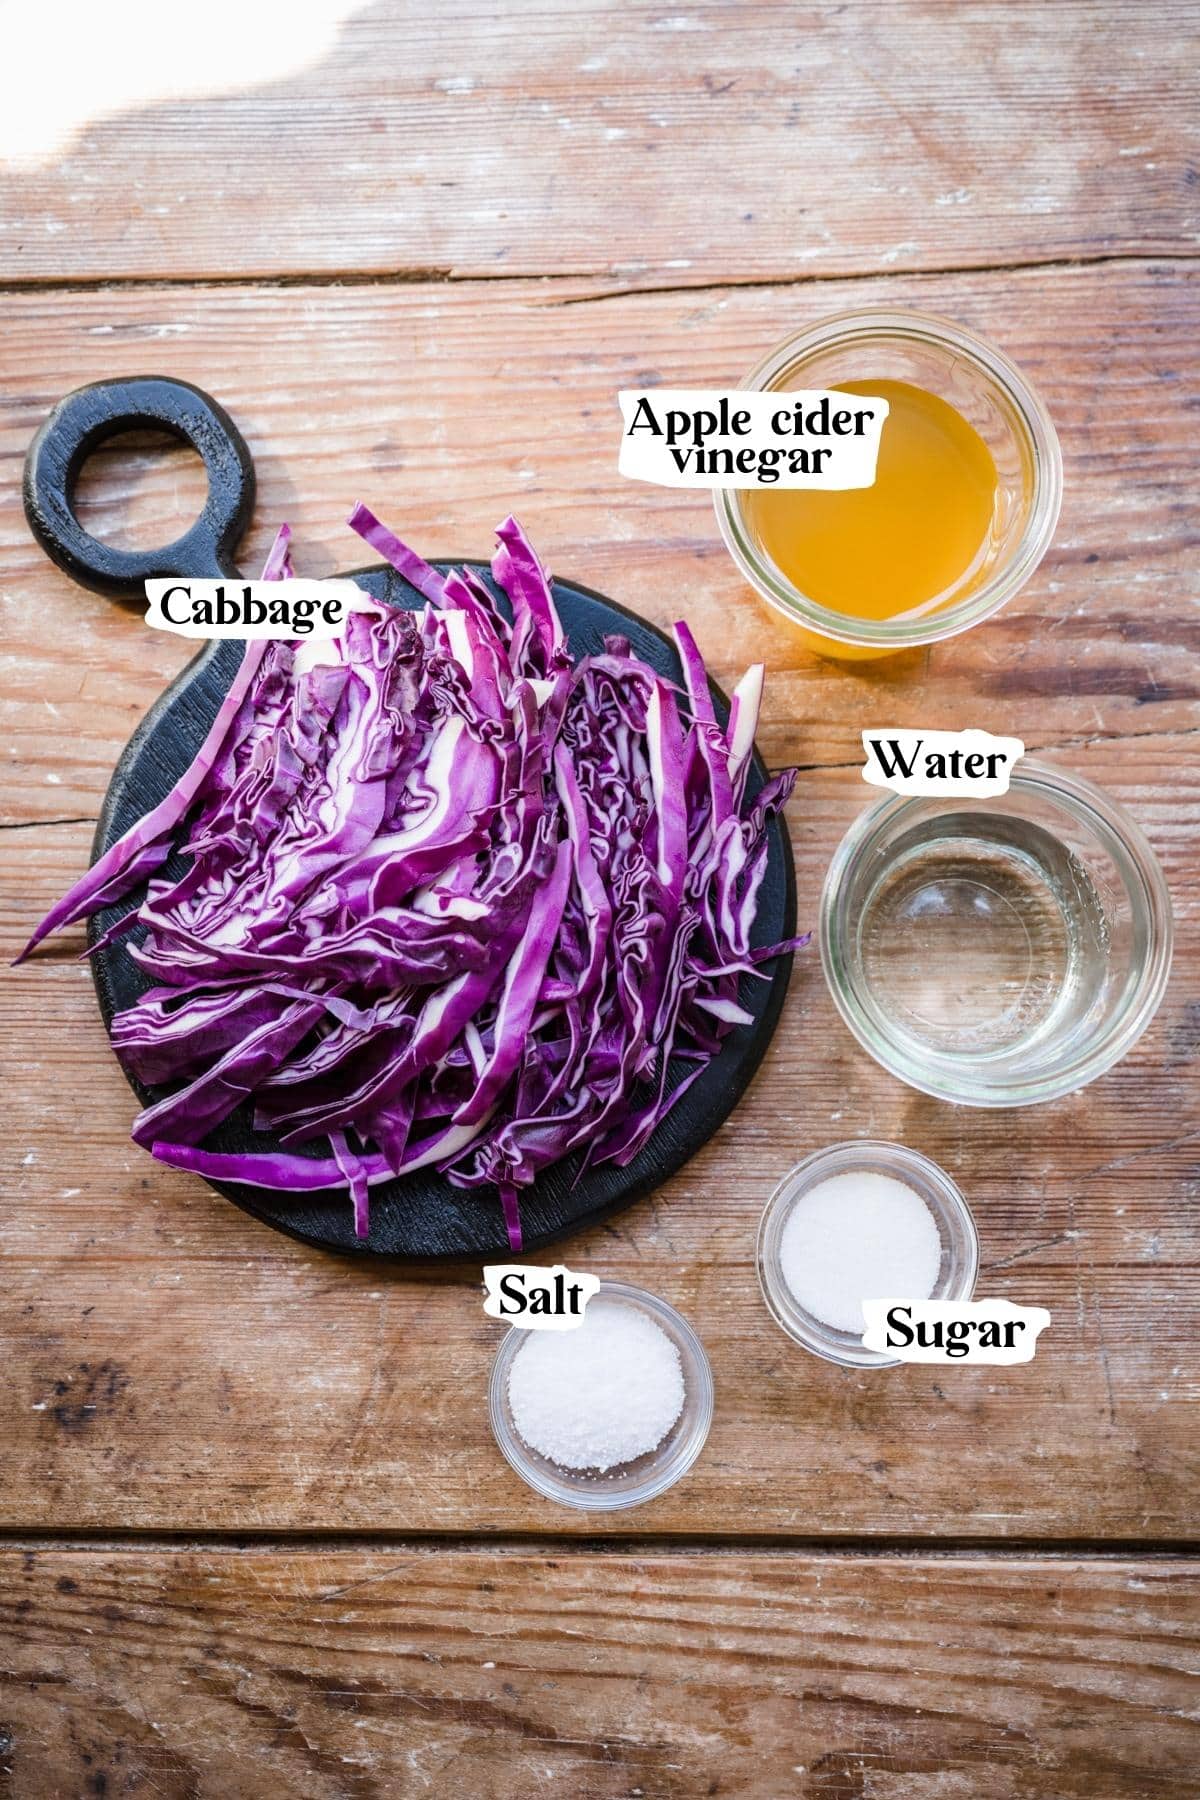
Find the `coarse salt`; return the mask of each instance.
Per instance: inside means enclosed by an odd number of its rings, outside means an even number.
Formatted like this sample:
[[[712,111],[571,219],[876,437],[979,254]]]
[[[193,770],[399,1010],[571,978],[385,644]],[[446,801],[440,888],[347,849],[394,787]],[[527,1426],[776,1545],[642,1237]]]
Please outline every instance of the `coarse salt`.
[[[528,1332],[512,1363],[508,1379],[508,1399],[517,1433],[527,1445],[564,1469],[605,1471],[629,1463],[659,1446],[679,1417],[686,1398],[682,1367],[676,1346],[653,1319],[621,1302],[592,1299],[580,1326],[565,1332]]]
[[[901,1180],[870,1169],[831,1175],[800,1195],[793,1207],[780,1239],[780,1265],[785,1283],[798,1304],[831,1328],[859,1334],[866,1328],[862,1301],[886,1298],[926,1299],[932,1294],[941,1268],[941,1237],[936,1220],[922,1196]]]

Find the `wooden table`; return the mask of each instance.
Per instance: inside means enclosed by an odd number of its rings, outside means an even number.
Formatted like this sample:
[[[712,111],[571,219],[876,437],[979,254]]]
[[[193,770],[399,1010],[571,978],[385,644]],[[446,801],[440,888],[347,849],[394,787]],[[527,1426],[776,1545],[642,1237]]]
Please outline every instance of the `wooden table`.
[[[513,506],[554,565],[663,623],[685,612],[721,680],[766,657],[765,755],[803,765],[790,817],[804,923],[835,842],[865,801],[858,734],[865,723],[991,728],[1103,784],[1140,819],[1165,864],[1181,934],[1175,972],[1158,1021],[1123,1066],[1071,1100],[1015,1114],[957,1111],[907,1090],[864,1058],[838,1023],[813,956],[799,958],[782,1030],[748,1097],[711,1145],[647,1203],[571,1243],[572,1263],[653,1288],[688,1314],[710,1350],[719,1401],[708,1449],[688,1479],[654,1503],[596,1528],[527,1492],[492,1447],[483,1399],[496,1337],[470,1272],[355,1265],[286,1242],[129,1144],[132,1101],[107,1047],[77,943],[3,978],[0,1793],[18,1796],[748,1796],[851,1800],[1183,1799],[1198,1793],[1196,1497],[1200,630],[1195,609],[1197,7],[1184,4],[721,4],[392,4],[346,14],[306,62],[281,22],[276,71],[190,94],[163,87],[5,175],[0,203],[4,850],[3,935],[12,947],[82,866],[117,750],[188,650],[51,570],[28,539],[16,490],[26,443],[59,394],[97,377],[164,370],[199,382],[229,406],[254,448],[261,486],[246,567],[287,517],[306,573],[329,574],[357,553],[341,519],[360,494],[431,555],[487,553],[492,524]],[[731,384],[784,333],[833,310],[882,303],[944,312],[997,339],[1039,384],[1062,434],[1068,492],[1056,543],[1021,598],[986,626],[927,652],[849,669],[814,660],[742,584],[719,544],[707,496],[624,484],[616,474],[618,386]],[[1054,1319],[1031,1366],[855,1375],[810,1360],[775,1330],[756,1293],[756,1216],[779,1172],[814,1146],[856,1134],[900,1138],[955,1172],[983,1231],[982,1292],[1049,1307]],[[147,447],[93,458],[82,495],[96,530],[163,542],[194,514],[201,490],[190,454]]]

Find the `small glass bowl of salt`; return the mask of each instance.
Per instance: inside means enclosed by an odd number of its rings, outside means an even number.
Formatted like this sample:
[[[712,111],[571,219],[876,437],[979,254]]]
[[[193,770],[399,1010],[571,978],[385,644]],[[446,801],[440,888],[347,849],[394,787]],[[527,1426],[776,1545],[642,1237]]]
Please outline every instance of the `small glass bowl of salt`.
[[[903,1145],[880,1141],[850,1140],[812,1153],[785,1175],[764,1209],[758,1234],[757,1263],[762,1292],[775,1321],[794,1340],[818,1356],[847,1367],[892,1367],[900,1360],[864,1347],[861,1340],[866,1324],[861,1301],[873,1299],[969,1300],[978,1271],[979,1245],[973,1217],[958,1187],[936,1163]]]
[[[713,1381],[706,1352],[688,1322],[666,1302],[633,1285],[606,1280],[588,1303],[582,1324],[566,1331],[510,1328],[497,1351],[489,1387],[489,1415],[496,1442],[510,1465],[535,1491],[562,1504],[600,1512],[645,1503],[673,1485],[693,1465],[707,1438],[713,1411]]]

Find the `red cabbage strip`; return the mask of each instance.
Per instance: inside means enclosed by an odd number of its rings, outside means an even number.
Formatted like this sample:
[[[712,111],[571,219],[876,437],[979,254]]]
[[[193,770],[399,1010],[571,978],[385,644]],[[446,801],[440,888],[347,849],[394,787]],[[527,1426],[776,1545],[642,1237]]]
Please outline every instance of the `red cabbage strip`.
[[[203,784],[270,645],[265,641],[248,643],[233,681],[204,740],[189,767],[162,802],[127,831],[49,911],[14,961],[21,963],[45,937],[120,898],[167,858],[171,844],[163,842],[181,821]],[[282,525],[264,567],[262,580],[279,579],[291,572],[288,548],[291,528]]]
[[[747,670],[735,688],[732,696],[726,736],[729,747],[729,773],[734,799],[740,805],[751,760],[759,715],[764,677],[764,665],[758,663]]]
[[[514,1071],[524,1048],[540,984],[558,933],[571,872],[570,844],[560,843],[553,873],[534,895],[523,935],[509,964],[497,1006],[495,1048],[470,1097],[454,1114],[455,1125],[476,1125],[491,1112]]]
[[[181,821],[200,789],[213,760],[269,645],[265,642],[248,643],[242,662],[207,734],[188,769],[164,799],[110,847],[46,915],[15,960],[20,964],[47,935],[96,911],[130,891],[149,870],[165,860],[171,846],[162,842]]]
[[[355,1236],[364,1240],[369,1234],[369,1183],[367,1169],[360,1157],[351,1151],[344,1133],[340,1131],[330,1132],[330,1142],[335,1162],[349,1189],[353,1207]]]
[[[516,1254],[521,1252],[523,1241],[517,1191],[515,1186],[508,1182],[500,1182],[499,1190],[510,1247]]]
[[[135,905],[100,934],[79,956],[77,960],[86,961],[137,924],[140,909]]]
[[[389,1167],[398,1175],[403,1171],[404,1159],[413,1125],[416,1099],[416,1083],[402,1093],[364,1118],[361,1125],[363,1135],[377,1143]]]
[[[270,985],[220,990],[192,995],[183,1007],[175,990],[153,990],[134,1006],[115,1016],[110,1035],[123,1063],[138,1080],[151,1085],[178,1078],[241,1041],[260,1025],[278,1019],[290,991]]]
[[[461,576],[452,571],[444,577],[442,605],[458,608],[468,615],[484,643],[497,659],[497,668],[507,668],[505,657],[504,640],[507,635],[491,596],[478,580],[469,580],[470,572],[465,570]]]
[[[647,707],[646,731],[652,788],[657,828],[657,875],[675,909],[680,904],[688,849],[687,821],[683,798],[685,760],[682,727],[675,698],[665,684],[656,682]]]
[[[148,1148],[165,1130],[179,1142],[197,1142],[236,1108],[308,1033],[323,1011],[322,1001],[292,1003],[278,1018],[265,1021],[183,1088],[145,1109],[135,1122],[132,1132],[133,1140]]]
[[[319,1158],[279,1151],[230,1153],[213,1152],[185,1144],[155,1141],[151,1153],[166,1165],[199,1173],[209,1178],[287,1192],[320,1192],[347,1188],[347,1181],[334,1156]],[[433,1165],[463,1152],[478,1134],[470,1128],[447,1127],[409,1147],[398,1170],[393,1170],[381,1154],[364,1152],[358,1159],[369,1186]]]
[[[350,1093],[291,1114],[298,1121],[281,1139],[286,1144],[302,1142],[335,1126],[351,1125],[366,1110],[388,1102],[445,1054],[496,985],[511,947],[512,928],[502,936],[489,963],[482,970],[468,972],[434,993],[425,1002],[410,1042],[403,1048],[377,1040],[369,1079]]]
[[[575,874],[588,941],[588,959],[577,975],[576,995],[580,1003],[588,998],[599,982],[611,927],[612,911],[605,886],[596,864],[587,813],[569,755],[561,744],[555,748],[554,763],[556,787],[564,809],[567,831],[573,848]]]
[[[159,1160],[213,1179],[296,1193],[348,1194],[359,1238],[370,1232],[369,1188],[421,1168],[440,1171],[456,1190],[487,1189],[502,1209],[511,1246],[521,1248],[520,1192],[561,1159],[629,1164],[733,1033],[750,1025],[739,984],[800,942],[751,948],[773,816],[791,792],[790,770],[744,800],[763,683],[759,667],[737,684],[726,730],[718,726],[702,656],[686,624],[675,627],[682,681],[666,681],[614,634],[599,653],[572,663],[546,571],[514,519],[500,526],[492,573],[513,620],[473,569],[442,577],[360,505],[350,522],[424,597],[418,611],[369,606],[352,612],[336,642],[251,646],[200,754],[166,800],[114,847],[40,927],[34,939],[150,880],[139,906],[112,930],[140,929],[124,951],[156,984],[112,1022],[113,1045],[134,1078],[159,1090],[133,1129]],[[216,1148],[234,1115],[273,1140],[244,1152]],[[269,579],[292,575],[286,527],[268,558]],[[178,878],[158,872],[175,845],[187,853]]]
[[[694,726],[694,736],[699,756],[706,770],[711,797],[711,830],[718,831],[735,811],[729,751],[725,736],[717,724],[709,691],[707,673],[691,632],[685,622],[677,621],[673,629],[684,675]]]
[[[290,527],[285,523],[280,526],[263,568],[261,579],[267,581],[290,578],[293,573],[290,557],[290,543],[292,535]]]
[[[510,655],[514,668],[524,668],[536,643],[540,651],[533,665],[545,674],[553,667],[564,650],[564,634],[552,597],[549,579],[527,538],[516,520],[510,516],[496,530],[499,545],[492,562],[493,575],[508,594],[514,610],[513,634]]]
[[[442,576],[392,533],[366,506],[358,502],[347,523],[428,600],[435,605],[440,605],[443,598],[444,581]]]

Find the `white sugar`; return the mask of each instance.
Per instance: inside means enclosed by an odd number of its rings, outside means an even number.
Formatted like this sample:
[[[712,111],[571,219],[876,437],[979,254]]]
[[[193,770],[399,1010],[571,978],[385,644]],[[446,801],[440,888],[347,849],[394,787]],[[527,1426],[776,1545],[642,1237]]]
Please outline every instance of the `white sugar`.
[[[941,1238],[935,1218],[921,1195],[902,1181],[874,1171],[862,1170],[835,1175],[817,1183],[797,1199],[780,1238],[780,1262],[784,1280],[799,1305],[832,1328],[859,1334],[865,1329],[862,1301],[884,1298],[928,1299],[937,1283],[941,1259]]]
[[[582,1325],[565,1332],[530,1331],[511,1364],[507,1392],[516,1431],[526,1444],[562,1468],[605,1471],[630,1462],[656,1448],[679,1418],[685,1397],[682,1367],[676,1346],[656,1322],[627,1304],[597,1298],[589,1302]]]

